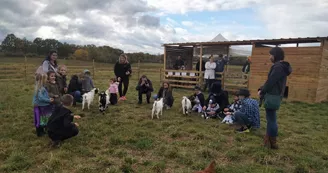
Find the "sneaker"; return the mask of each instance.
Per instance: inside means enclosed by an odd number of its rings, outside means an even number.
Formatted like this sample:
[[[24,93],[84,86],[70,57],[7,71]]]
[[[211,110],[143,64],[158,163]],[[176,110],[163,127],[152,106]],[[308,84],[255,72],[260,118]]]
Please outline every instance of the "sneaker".
[[[248,133],[251,131],[247,128],[241,127],[241,128],[236,130],[236,132],[241,133]]]
[[[126,101],[126,99],[127,101],[126,96],[124,96],[122,97],[123,101]]]

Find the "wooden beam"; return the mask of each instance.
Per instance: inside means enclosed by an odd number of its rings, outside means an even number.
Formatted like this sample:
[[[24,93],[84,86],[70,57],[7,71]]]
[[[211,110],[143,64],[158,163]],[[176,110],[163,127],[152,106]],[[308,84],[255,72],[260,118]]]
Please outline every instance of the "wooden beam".
[[[199,86],[201,86],[202,82],[203,77],[202,79],[202,72],[201,74],[202,70],[202,59],[203,49],[203,45],[201,45],[200,48],[200,57],[199,72],[199,78],[200,76],[198,83],[199,81]]]

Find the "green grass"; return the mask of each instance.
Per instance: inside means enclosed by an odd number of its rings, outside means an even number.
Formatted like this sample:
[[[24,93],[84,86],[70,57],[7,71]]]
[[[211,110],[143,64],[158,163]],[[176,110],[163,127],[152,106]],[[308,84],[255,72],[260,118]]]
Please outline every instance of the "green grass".
[[[80,124],[80,134],[76,137],[65,141],[60,149],[53,149],[48,146],[50,140],[46,137],[36,138],[33,122],[32,102],[33,86],[33,81],[0,82],[0,172],[29,172],[33,173],[44,172],[62,172],[91,173],[106,172],[110,173],[129,172],[148,173],[164,172],[187,173],[202,169],[208,165],[212,160],[216,160],[218,164],[216,168],[217,172],[234,172],[238,173],[253,172],[264,172],[273,173],[278,172],[295,173],[312,172],[323,173],[328,172],[328,147],[327,142],[328,120],[328,103],[310,105],[303,103],[284,103],[278,113],[279,136],[278,141],[280,149],[275,152],[262,147],[262,135],[264,135],[266,122],[263,110],[261,110],[261,129],[257,132],[246,134],[236,134],[231,126],[221,124],[216,120],[205,120],[196,115],[186,116],[179,112],[181,96],[191,94],[191,90],[174,89],[175,103],[171,110],[164,110],[163,116],[159,120],[150,118],[152,105],[137,105],[137,95],[135,88],[137,81],[137,76],[133,75],[130,82],[131,85],[127,96],[128,100],[108,109],[104,116],[97,111],[96,98],[91,110],[81,111],[81,106],[72,109],[75,114],[81,115],[82,119],[75,121]],[[96,77],[94,84],[102,90],[108,88],[108,78],[113,75],[109,73],[106,77]],[[159,89],[159,75],[155,73],[146,73],[154,82],[155,92]],[[146,64],[145,66],[150,69],[158,68],[155,64]]]

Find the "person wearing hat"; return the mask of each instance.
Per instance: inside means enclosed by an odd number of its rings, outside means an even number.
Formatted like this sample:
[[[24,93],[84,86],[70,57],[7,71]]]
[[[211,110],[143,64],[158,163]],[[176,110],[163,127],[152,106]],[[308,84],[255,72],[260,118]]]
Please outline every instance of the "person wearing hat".
[[[263,87],[260,88],[258,94],[260,97],[264,98],[264,106],[266,111],[267,129],[266,134],[264,138],[264,146],[273,149],[278,149],[277,140],[278,133],[277,118],[276,112],[279,108],[281,103],[282,97],[284,96],[285,86],[286,88],[287,77],[292,73],[292,69],[289,63],[284,60],[284,50],[278,47],[274,47],[269,52],[270,56],[270,60],[273,64],[268,74],[268,78]]]
[[[83,72],[82,83],[81,81],[82,85],[82,91],[81,95],[90,91],[94,88],[94,85],[92,80],[90,71],[87,69],[86,68]]]
[[[195,98],[193,102],[194,102],[194,105],[192,109],[194,111],[200,113],[202,112],[202,109],[205,104],[205,98],[202,92],[201,93],[201,88],[199,86],[195,86],[194,91],[195,89],[194,98]]]
[[[260,120],[259,105],[258,101],[250,98],[250,93],[248,89],[240,89],[238,93],[237,94],[242,105],[240,111],[235,112],[234,115],[235,120],[236,124],[242,126],[236,131],[241,133],[245,132],[249,132],[250,128],[259,129],[260,127]]]

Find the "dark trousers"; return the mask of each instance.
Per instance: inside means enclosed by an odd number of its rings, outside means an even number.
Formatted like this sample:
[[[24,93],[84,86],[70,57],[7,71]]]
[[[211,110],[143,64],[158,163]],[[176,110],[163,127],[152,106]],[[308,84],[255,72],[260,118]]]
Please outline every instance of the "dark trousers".
[[[120,80],[118,88],[120,97],[125,96],[128,90],[129,82],[129,78],[127,77],[125,78],[121,78],[121,82]],[[122,93],[122,85],[124,85],[124,89]]]
[[[235,112],[235,113],[234,115],[236,124],[243,126],[247,126],[249,128],[251,127],[251,123],[248,118],[247,115],[243,114],[245,113],[239,112]]]
[[[117,102],[118,98],[116,93],[110,93],[110,104],[113,105],[117,104]]]
[[[138,92],[138,99],[141,104],[142,100],[142,94],[146,94],[147,103],[150,103],[151,92],[143,89],[141,87]]]
[[[267,127],[267,134],[271,137],[277,137],[278,135],[278,130],[277,119],[276,110],[266,109],[266,113]]]
[[[170,97],[168,98],[166,98],[164,102],[164,104],[170,107],[174,106],[173,105],[174,99]]]
[[[213,83],[215,82],[215,79],[205,79],[204,93],[206,90],[208,86],[209,92],[211,92],[212,87],[211,89]]]
[[[61,134],[54,132],[48,131],[48,135],[51,140],[54,141],[63,141],[67,139],[71,138],[77,135],[78,135],[79,131],[77,127],[74,127],[68,130],[63,134],[59,133]]]

